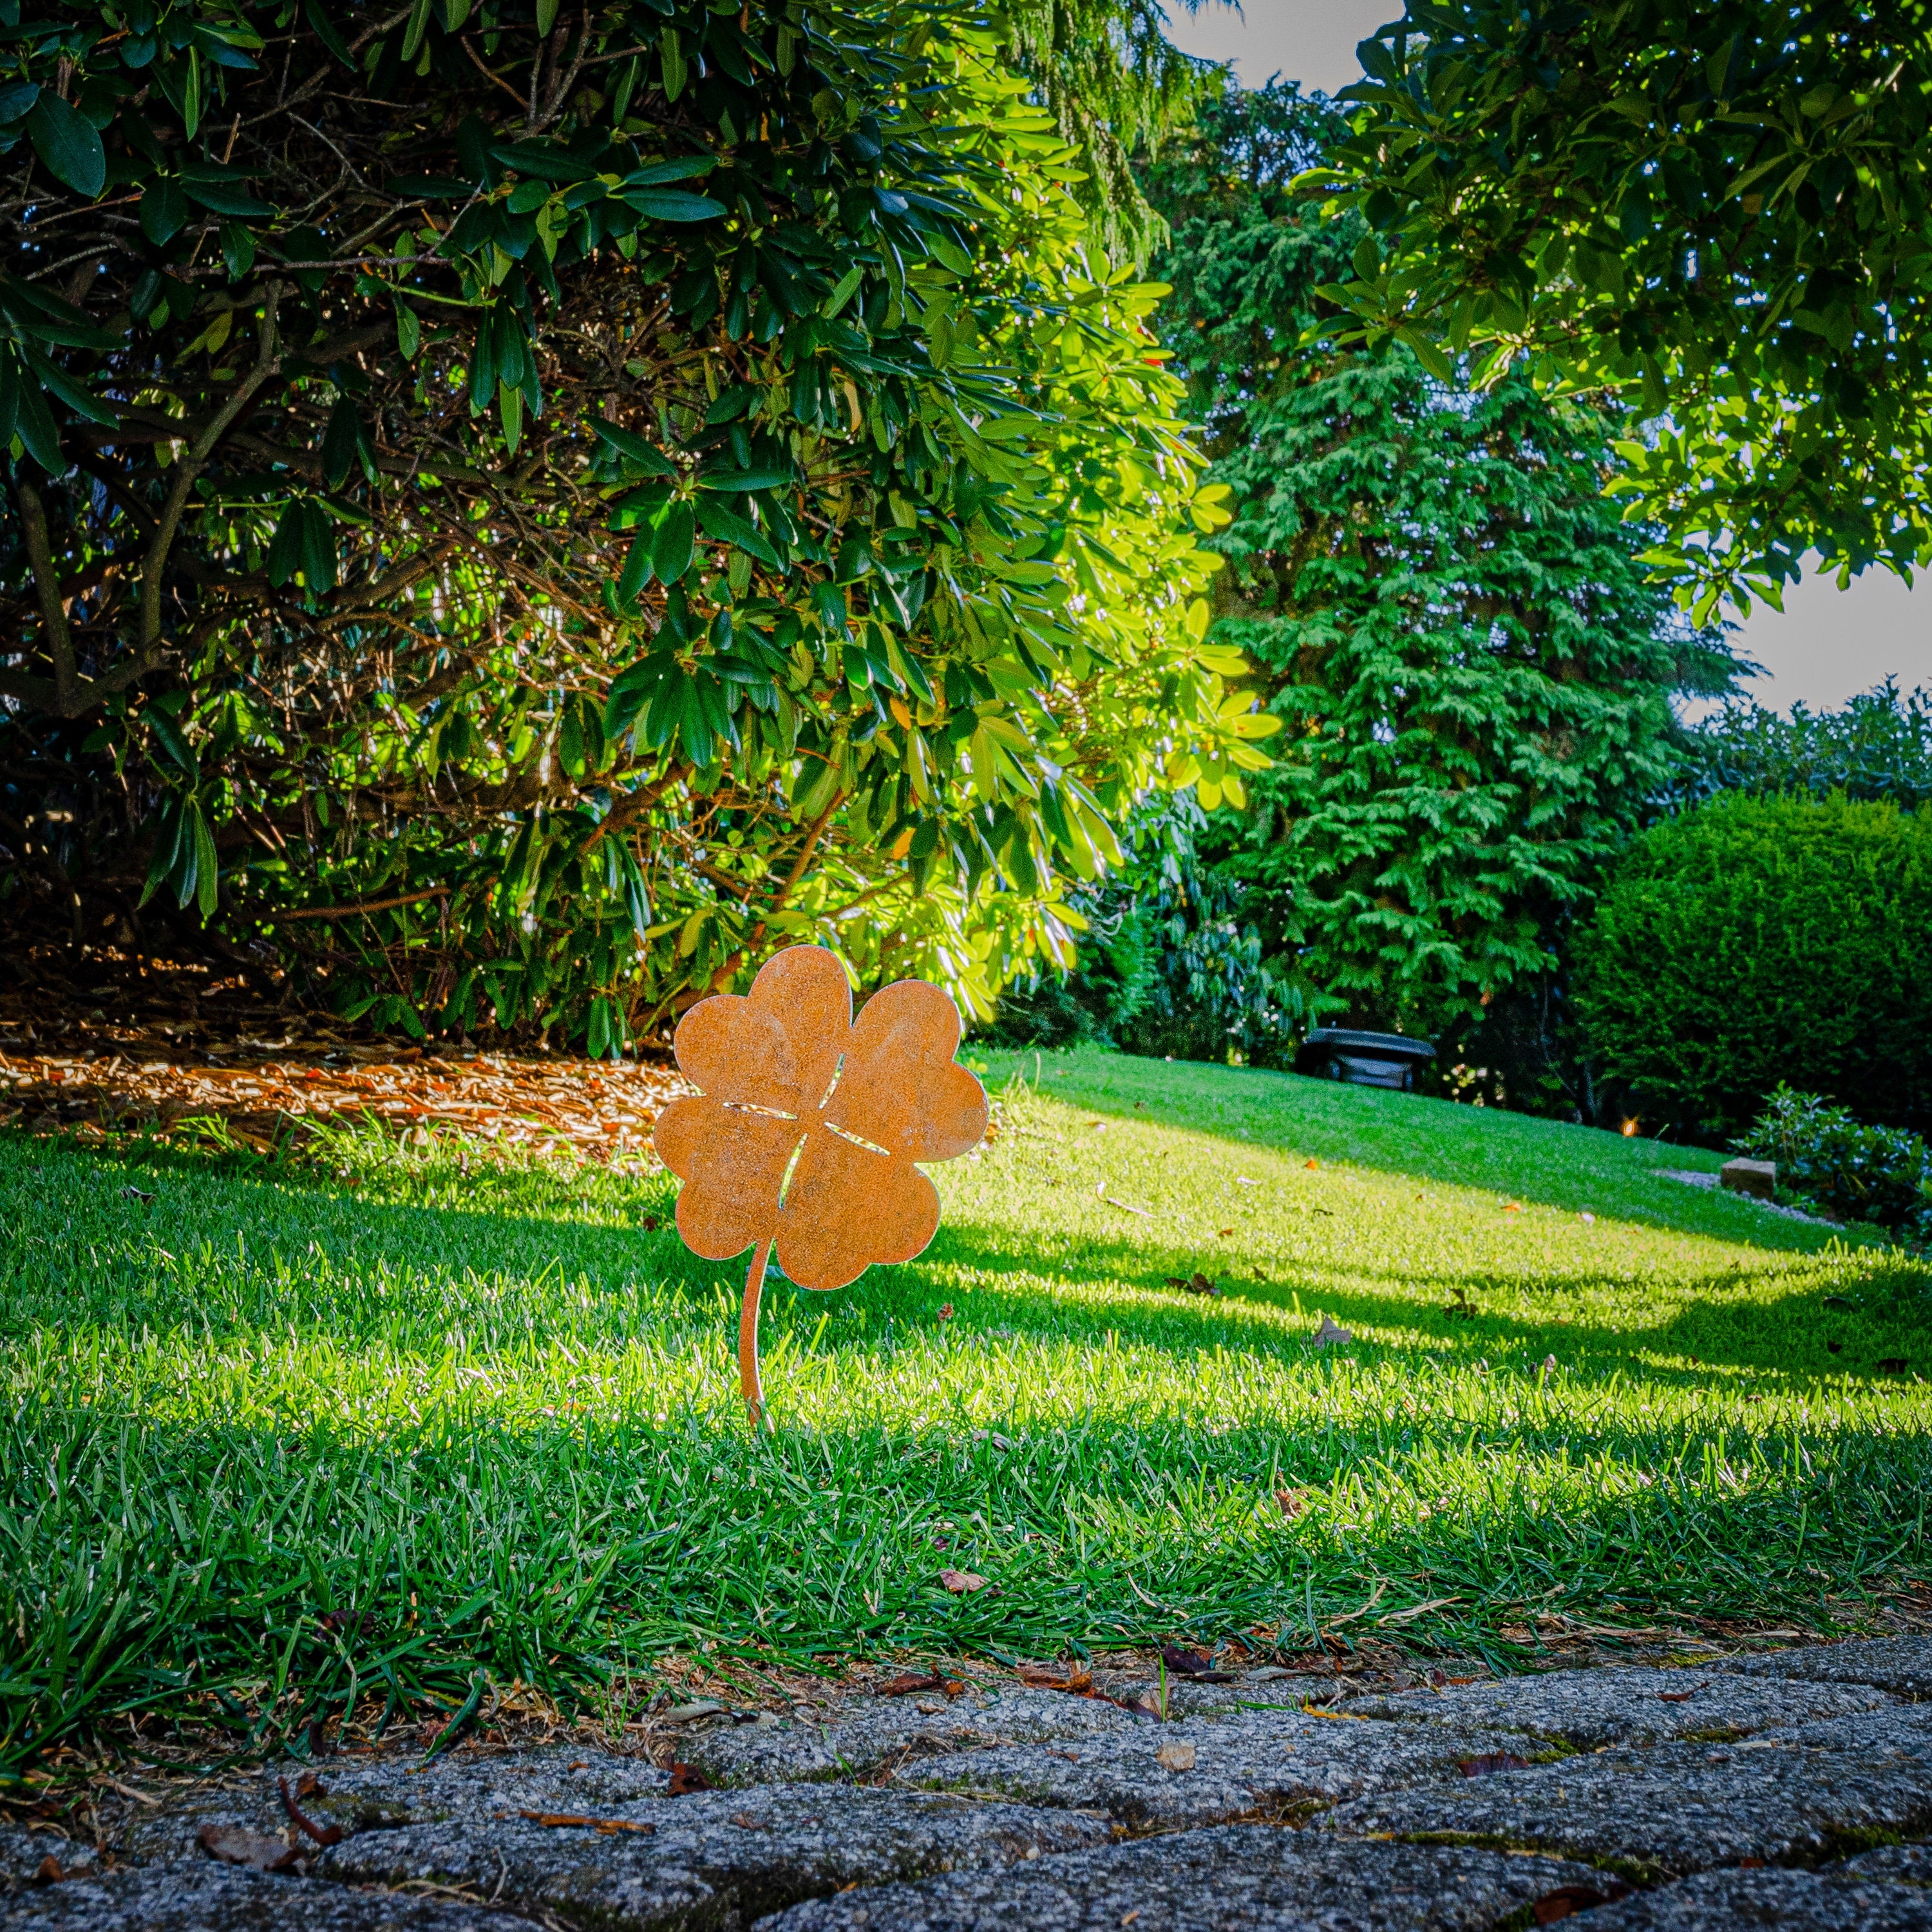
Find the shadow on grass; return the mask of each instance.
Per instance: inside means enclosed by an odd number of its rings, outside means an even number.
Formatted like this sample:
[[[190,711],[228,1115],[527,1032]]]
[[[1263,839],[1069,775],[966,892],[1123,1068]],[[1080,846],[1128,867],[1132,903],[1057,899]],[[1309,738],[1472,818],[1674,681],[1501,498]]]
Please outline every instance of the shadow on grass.
[[[0,1468],[34,1474],[4,1492],[8,1552],[0,1605],[0,1762],[112,1712],[151,1708],[207,1718],[273,1708],[289,1732],[351,1695],[454,1704],[477,1669],[572,1696],[671,1647],[711,1639],[770,1661],[911,1648],[1010,1659],[1181,1633],[1303,1647],[1309,1622],[1374,1609],[1348,1634],[1508,1653],[1503,1630],[1534,1612],[1622,1618],[1816,1614],[1821,1578],[1840,1594],[1922,1573],[1928,1444],[1880,1428],[1810,1434],[1803,1462],[1780,1444],[1728,1482],[1677,1430],[1623,1436],[1617,1476],[1571,1468],[1572,1419],[1518,1427],[1484,1479],[1430,1510],[1349,1487],[1350,1475],[1391,1454],[1396,1435],[1374,1419],[1287,1443],[1279,1432],[1094,1418],[997,1444],[910,1428],[782,1430],[584,1422],[507,1430],[454,1412],[380,1443],[317,1428],[177,1427],[28,1403],[0,1420]],[[1291,1522],[1274,1505],[1273,1484],[1341,1481]],[[937,1585],[941,1563],[974,1569],[996,1587],[956,1598]]]
[[[1214,1262],[1197,1240],[1078,1238],[1053,1252],[1018,1257],[964,1219],[946,1226],[917,1263],[872,1270],[856,1288],[819,1296],[773,1280],[764,1317],[766,1350],[803,1342],[829,1310],[842,1318],[827,1346],[863,1353],[890,1324],[937,1330],[938,1308],[954,1301],[956,1333],[1002,1327],[1041,1340],[1100,1342],[1125,1323],[1134,1345],[1188,1353],[1220,1343],[1288,1360],[1302,1359],[1318,1313],[1380,1336],[1351,1352],[1362,1360],[1460,1360],[1556,1352],[1566,1370],[1628,1369],[1634,1356],[1678,1357],[1712,1370],[1754,1370],[1802,1386],[1872,1373],[1880,1360],[1932,1370],[1932,1268],[1880,1251],[1848,1257],[1824,1283],[1794,1254],[1798,1280],[1779,1293],[1740,1267],[1672,1276],[1654,1292],[1672,1305],[1658,1319],[1615,1321],[1589,1298],[1629,1299],[1644,1290],[1624,1275],[1544,1262],[1531,1276],[1433,1267],[1398,1272],[1362,1260],[1255,1281],[1221,1263],[1222,1297],[1178,1302],[1165,1284]],[[556,1211],[368,1198],[312,1168],[249,1156],[214,1159],[145,1144],[104,1149],[10,1136],[4,1152],[99,1174],[91,1207],[113,1226],[172,1255],[241,1238],[254,1266],[300,1277],[315,1256],[404,1282],[417,1277],[424,1301],[444,1301],[472,1281],[587,1283],[594,1303],[529,1312],[523,1334],[586,1338],[597,1330],[595,1305],[646,1298],[657,1314],[684,1309],[700,1322],[736,1304],[743,1263],[700,1262],[676,1238],[669,1177],[622,1184],[595,1175],[596,1194],[548,1170],[488,1177],[484,1184]],[[43,1293],[20,1295],[7,1327],[134,1316],[158,1337],[178,1327],[207,1336],[279,1324],[297,1311],[238,1305],[230,1316],[206,1300],[128,1304],[128,1284],[74,1250],[63,1261],[49,1254]],[[298,1310],[305,1329],[338,1338],[376,1331],[398,1318],[395,1298],[307,1301]],[[152,1207],[124,1196],[127,1174],[166,1183]],[[1672,1384],[1700,1383],[1694,1370],[1658,1365],[1644,1372]],[[1532,1292],[1541,1306],[1529,1313],[1498,1312],[1492,1304]],[[990,1292],[990,1310],[954,1285],[961,1272]]]

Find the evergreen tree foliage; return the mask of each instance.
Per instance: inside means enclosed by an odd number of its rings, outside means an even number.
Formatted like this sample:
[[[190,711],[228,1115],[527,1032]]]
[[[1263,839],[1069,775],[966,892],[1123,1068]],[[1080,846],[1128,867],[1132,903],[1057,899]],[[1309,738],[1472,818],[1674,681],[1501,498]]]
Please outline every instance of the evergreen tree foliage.
[[[1363,232],[1357,217],[1322,213],[1289,185],[1341,132],[1332,110],[1282,86],[1214,103],[1192,147],[1154,170],[1150,196],[1174,230],[1159,272],[1175,286],[1164,326],[1234,517],[1214,542],[1228,558],[1216,632],[1256,662],[1282,733],[1275,766],[1246,790],[1238,776],[1201,786],[1202,802],[1246,808],[1222,851],[1314,1006],[1359,1022],[1467,1034],[1499,1000],[1542,1000],[1558,934],[1668,774],[1672,690],[1724,688],[1732,668],[1720,646],[1683,632],[1636,554],[1642,539],[1603,494],[1615,424],[1582,406],[1546,402],[1520,380],[1475,395],[1440,382],[1399,343],[1375,352],[1310,347],[1324,298]]]
[[[1166,234],[1145,199],[1132,163],[1136,153],[1157,151],[1168,136],[1190,123],[1198,106],[1216,85],[1214,70],[1178,51],[1166,38],[1166,12],[1158,0],[1013,0],[1004,14],[1012,54],[1074,152],[1083,178],[1075,184],[1076,196],[1093,218],[1104,245],[1112,253],[1142,260]],[[1203,0],[1180,0],[1188,12],[1197,10]]]
[[[1907,809],[1932,802],[1932,688],[1901,693],[1890,680],[1869,692],[1858,694],[1838,710],[1814,712],[1801,702],[1785,714],[1743,701],[1732,702],[1686,735],[1680,766],[1668,796],[1672,805],[1695,803],[1728,789],[1762,794],[1802,791],[1819,799],[1838,790],[1855,800],[1889,800]]]

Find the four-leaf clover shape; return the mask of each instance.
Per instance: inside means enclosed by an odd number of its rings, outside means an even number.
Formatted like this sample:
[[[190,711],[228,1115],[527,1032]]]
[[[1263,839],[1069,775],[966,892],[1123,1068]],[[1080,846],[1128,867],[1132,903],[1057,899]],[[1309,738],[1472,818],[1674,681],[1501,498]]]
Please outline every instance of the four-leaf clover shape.
[[[849,1284],[869,1265],[907,1262],[923,1251],[938,1227],[938,1194],[918,1166],[963,1154],[984,1137],[988,1108],[980,1083],[953,1058],[962,1030],[957,1010],[944,991],[921,980],[896,981],[872,996],[854,1022],[849,981],[838,958],[824,948],[800,945],[778,953],[760,970],[748,994],[709,998],[686,1013],[674,1038],[678,1066],[700,1092],[674,1100],[659,1117],[653,1138],[658,1155],[681,1181],[676,1222],[686,1244],[704,1259],[724,1261],[754,1246],[740,1326],[740,1382],[755,1422],[764,1413],[756,1333],[764,1275],[774,1244],[784,1274],[803,1288],[826,1291]]]

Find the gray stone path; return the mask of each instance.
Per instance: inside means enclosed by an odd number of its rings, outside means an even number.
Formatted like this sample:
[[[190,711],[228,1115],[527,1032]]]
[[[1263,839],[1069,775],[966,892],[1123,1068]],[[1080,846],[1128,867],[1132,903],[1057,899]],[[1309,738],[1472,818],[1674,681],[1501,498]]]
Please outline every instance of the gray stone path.
[[[677,1755],[716,1787],[674,1796],[664,1768],[578,1743],[514,1754],[462,1748],[429,1764],[359,1754],[239,1774],[146,1813],[98,1850],[0,1827],[0,1924],[44,1932],[506,1932],[529,1923],[587,1932],[1507,1932],[1563,1919],[1610,1932],[1753,1927],[1808,1932],[1932,1932],[1932,1637],[1852,1643],[1672,1669],[1610,1667],[1353,1697],[1336,1686],[1327,1707],[1302,1707],[1309,1678],[1189,1686],[1162,1721],[1105,1701],[1029,1688],[868,1700],[830,1725],[780,1719],[700,1718],[680,1733]],[[276,1784],[286,1776],[309,1831],[290,1819]],[[49,1855],[69,1876],[36,1882]]]

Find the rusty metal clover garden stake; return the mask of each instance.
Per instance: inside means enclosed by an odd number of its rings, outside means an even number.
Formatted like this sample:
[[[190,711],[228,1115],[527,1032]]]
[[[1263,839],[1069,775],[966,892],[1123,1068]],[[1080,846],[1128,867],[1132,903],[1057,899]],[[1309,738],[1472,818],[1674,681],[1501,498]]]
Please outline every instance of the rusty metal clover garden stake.
[[[758,1358],[758,1322],[763,1282],[774,1241],[784,1275],[805,1289],[830,1290],[850,1283],[870,1264],[908,1262],[925,1250],[938,1226],[938,1192],[916,1164],[952,1159],[980,1142],[987,1124],[986,1099],[978,1081],[953,1060],[961,1027],[953,1002],[940,988],[920,980],[899,980],[873,995],[853,1022],[850,986],[841,962],[824,948],[800,945],[778,953],[760,971],[748,995],[717,995],[693,1006],[680,1023],[674,1043],[680,1068],[700,1092],[674,1100],[659,1118],[653,1140],[660,1159],[682,1181],[675,1217],[681,1238],[702,1258],[726,1261],[753,1246],[739,1328],[741,1386],[754,1425],[764,1414]]]

